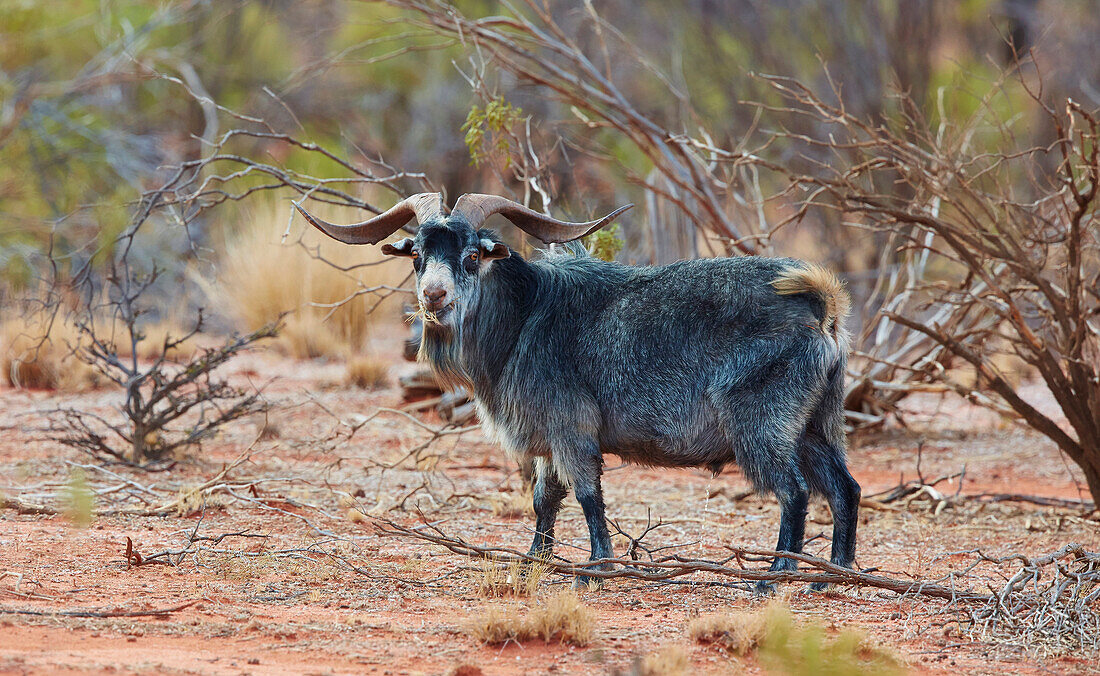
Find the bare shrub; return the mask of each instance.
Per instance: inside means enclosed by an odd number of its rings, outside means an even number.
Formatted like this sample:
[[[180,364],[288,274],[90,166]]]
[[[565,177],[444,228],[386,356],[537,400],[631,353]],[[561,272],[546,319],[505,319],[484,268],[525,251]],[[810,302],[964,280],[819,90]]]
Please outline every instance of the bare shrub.
[[[227,339],[220,346],[195,351],[189,359],[176,363],[170,357],[202,331],[204,320],[201,309],[191,329],[179,335],[164,333],[153,360],[141,360],[148,337],[140,326],[153,301],[149,294],[160,274],[156,269],[144,274],[132,268],[128,259],[129,248],[124,248],[109,279],[110,289],[103,303],[89,302],[73,321],[80,334],[76,356],[107,380],[122,389],[125,397],[118,408],[123,421],[110,420],[89,411],[67,408],[56,409],[51,427],[56,441],[101,460],[116,461],[143,468],[171,460],[175,451],[200,443],[230,422],[268,409],[256,388],[239,388],[213,376],[215,372],[237,355],[276,333],[276,325],[268,325],[252,333]]]
[[[809,195],[799,205],[798,214],[817,208],[840,212],[853,227],[882,234],[892,250],[906,251],[913,264],[896,284],[902,291],[883,307],[877,332],[893,326],[931,342],[917,349],[876,357],[876,364],[904,372],[908,381],[952,390],[971,401],[1018,420],[1051,439],[1082,470],[1094,500],[1100,500],[1100,333],[1095,322],[1100,310],[1100,110],[1089,111],[1070,99],[1056,105],[1043,99],[1039,75],[1021,75],[981,100],[974,115],[957,127],[929,123],[911,101],[901,107],[905,114],[893,124],[870,124],[789,78],[769,78],[792,110],[834,129],[829,142],[806,142],[826,149],[845,148],[849,158],[821,165],[809,174],[756,158],[752,160],[789,178],[789,194]],[[1004,354],[1034,369],[1055,399],[1070,429],[1025,399],[1002,368]],[[1022,145],[1001,107],[1011,103],[1000,98],[1009,86],[1030,103],[1022,115],[1050,131],[1039,146]],[[977,377],[966,382],[953,376],[951,368],[957,363],[970,365]],[[976,136],[994,137],[978,144]]]
[[[342,357],[361,349],[374,322],[397,315],[397,300],[385,301],[408,271],[400,270],[375,247],[349,247],[325,239],[314,231],[297,229],[286,242],[280,241],[287,229],[289,203],[269,200],[257,203],[244,210],[240,225],[226,233],[216,285],[207,289],[211,298],[223,303],[225,312],[236,318],[243,330],[255,331],[289,313],[276,345],[287,354],[300,358]],[[317,209],[325,219],[360,219],[362,212],[325,205]]]

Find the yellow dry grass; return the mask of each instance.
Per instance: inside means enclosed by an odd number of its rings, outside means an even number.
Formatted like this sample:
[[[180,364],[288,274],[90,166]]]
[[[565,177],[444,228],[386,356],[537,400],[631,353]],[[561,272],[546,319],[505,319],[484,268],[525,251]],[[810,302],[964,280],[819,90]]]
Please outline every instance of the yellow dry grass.
[[[634,672],[640,676],[678,676],[688,673],[690,662],[688,653],[683,647],[676,645],[669,645],[645,656],[636,666]]]
[[[732,653],[742,656],[756,649],[765,637],[767,630],[767,612],[757,610],[725,614],[721,613],[708,614],[690,620],[687,626],[687,633],[690,638],[698,642],[717,645]]]
[[[547,566],[540,562],[515,562],[507,566],[483,559],[475,574],[479,594],[490,597],[529,597],[535,595],[549,571]]]
[[[493,515],[506,518],[525,517],[534,517],[532,488],[527,484],[519,491],[500,492],[486,498]]]
[[[546,642],[556,639],[560,642],[581,646],[587,645],[593,638],[596,618],[593,610],[583,604],[573,591],[565,591],[540,602],[537,606],[522,613],[518,606],[494,606],[473,617],[466,629],[471,635],[487,644],[503,644],[511,641],[520,642],[540,637]]]
[[[19,388],[76,391],[91,389],[101,384],[101,378],[92,368],[77,358],[74,352],[80,341],[79,333],[73,324],[58,317],[52,321],[43,318],[18,316],[10,318],[0,326],[0,381],[10,386]]]
[[[388,372],[390,367],[388,363],[374,356],[361,355],[350,358],[346,365],[346,384],[362,389],[370,390],[384,388],[389,382]]]
[[[383,285],[396,286],[405,278],[407,267],[382,255],[377,247],[344,245],[316,232],[299,217],[295,217],[290,235],[282,242],[291,208],[287,202],[258,202],[243,213],[240,222],[225,233],[216,284],[205,284],[207,291],[244,330],[253,331],[291,312],[277,344],[287,354],[301,358],[328,356],[342,357],[361,348],[373,324],[396,313],[399,304],[395,296],[375,307],[381,296],[363,291]],[[313,205],[310,210],[324,220],[343,223],[360,220],[365,216],[361,211]]]
[[[905,673],[905,663],[896,653],[859,631],[844,629],[835,633],[816,623],[797,621],[788,606],[780,601],[773,601],[762,608],[734,613],[705,615],[691,620],[686,627],[688,636],[698,642],[716,645],[739,658],[753,653],[768,670],[777,673],[876,675]]]

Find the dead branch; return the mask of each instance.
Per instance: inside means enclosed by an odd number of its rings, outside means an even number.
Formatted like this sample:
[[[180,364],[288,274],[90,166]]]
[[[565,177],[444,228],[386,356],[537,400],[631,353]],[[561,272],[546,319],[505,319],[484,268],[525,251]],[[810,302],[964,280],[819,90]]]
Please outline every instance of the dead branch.
[[[605,579],[633,579],[649,582],[658,582],[700,573],[707,573],[747,581],[827,583],[845,586],[876,588],[902,595],[913,595],[957,601],[983,602],[993,598],[990,594],[952,588],[922,580],[904,581],[843,568],[823,559],[808,555],[753,548],[729,547],[732,555],[724,561],[690,559],[676,555],[645,562],[644,566],[638,567],[636,560],[619,558],[602,559],[579,564],[559,559],[546,560],[504,547],[484,547],[468,543],[460,538],[449,536],[427,522],[421,528],[410,528],[381,517],[371,517],[375,522],[375,532],[381,536],[414,539],[443,547],[456,554],[503,563],[538,563],[553,572],[568,575],[583,575]],[[790,557],[817,570],[815,571],[771,571],[763,569],[734,568],[725,564],[740,557]],[[616,565],[616,569],[608,571],[588,567],[605,563]]]
[[[41,611],[36,610],[0,607],[0,613],[47,617],[74,617],[97,618],[165,616],[187,609],[199,603],[203,599],[197,599],[173,607],[140,611],[116,609],[100,610]]]

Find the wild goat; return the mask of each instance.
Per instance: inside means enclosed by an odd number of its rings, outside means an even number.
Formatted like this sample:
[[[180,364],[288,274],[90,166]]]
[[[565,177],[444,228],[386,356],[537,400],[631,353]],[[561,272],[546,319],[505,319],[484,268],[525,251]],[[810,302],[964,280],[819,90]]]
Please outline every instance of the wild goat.
[[[605,226],[628,206],[594,222],[560,222],[503,197],[464,194],[448,215],[438,192],[411,196],[388,211],[362,223],[345,226],[326,223],[299,209],[309,222],[333,238],[349,244],[377,244],[416,217],[420,225],[415,237],[383,245],[383,253],[412,258],[418,300],[426,320],[419,354],[446,385],[465,385],[474,392],[482,423],[517,459],[534,459],[536,531],[531,554],[549,556],[556,515],[570,485],[586,516],[593,560],[613,557],[600,481],[604,453],[645,465],[708,468],[717,475],[726,463],[736,462],[757,489],[774,492],[783,508],[777,550],[798,553],[802,548],[809,493],[824,494],[834,515],[832,562],[850,568],[854,557],[860,488],[847,469],[841,395],[849,338],[842,324],[850,300],[835,276],[824,269],[792,259],[748,257],[683,261],[661,267],[633,267],[575,255],[553,254],[527,262],[481,224],[492,214],[501,214],[524,231],[549,244],[572,241]],[[771,570],[795,570],[795,560],[778,556]]]

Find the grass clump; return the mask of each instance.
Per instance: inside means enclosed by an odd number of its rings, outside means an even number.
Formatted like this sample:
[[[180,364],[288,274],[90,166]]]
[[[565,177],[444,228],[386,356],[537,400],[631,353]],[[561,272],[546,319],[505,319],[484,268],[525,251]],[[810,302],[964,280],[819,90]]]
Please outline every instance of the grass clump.
[[[242,330],[255,331],[289,313],[275,346],[294,358],[343,357],[360,349],[375,322],[396,312],[397,301],[381,302],[385,290],[367,291],[380,286],[397,286],[405,274],[397,262],[386,259],[377,247],[352,247],[328,239],[297,218],[286,242],[281,242],[291,208],[286,202],[269,201],[245,210],[238,228],[226,234],[216,284],[205,284],[208,296],[222,304],[226,312],[235,318]],[[362,221],[362,211],[314,204],[309,207],[316,216],[335,222]]]
[[[687,627],[687,635],[696,642],[715,645],[738,656],[743,656],[758,648],[767,632],[767,613],[760,611],[747,611],[727,614],[717,613],[704,615],[690,620]]]
[[[762,609],[737,613],[705,615],[691,620],[687,627],[688,636],[699,642],[717,645],[734,655],[743,656],[755,653],[763,666],[771,672],[794,675],[879,675],[904,673],[904,663],[893,651],[875,643],[863,633],[848,629],[832,638],[824,627],[813,623],[798,624],[789,608],[780,603],[772,603]]]
[[[79,347],[81,338],[75,325],[60,318],[49,318],[39,321],[33,318],[19,317],[4,322],[0,327],[0,382],[15,388],[69,391],[84,391],[102,385],[101,379],[93,369],[77,357],[76,351]]]
[[[483,560],[476,576],[479,594],[489,597],[530,597],[535,595],[549,571],[545,563],[539,562],[514,562],[506,567],[487,560]]]
[[[533,498],[533,491],[530,485],[524,485],[523,489],[516,491],[500,492],[496,495],[488,497],[487,501],[494,516],[506,518],[534,517]]]
[[[346,383],[351,386],[367,390],[381,389],[387,386],[389,382],[389,363],[375,357],[360,355],[351,358],[346,365]]]
[[[595,625],[595,613],[581,602],[573,591],[565,591],[540,602],[536,607],[523,612],[516,606],[489,607],[483,612],[473,617],[467,629],[468,633],[484,643],[497,645],[509,642],[521,642],[539,638],[548,643],[555,639],[562,643],[584,646],[592,641]]]
[[[680,676],[689,672],[690,661],[687,651],[679,645],[668,645],[654,652],[635,662],[631,671],[632,676]]]

